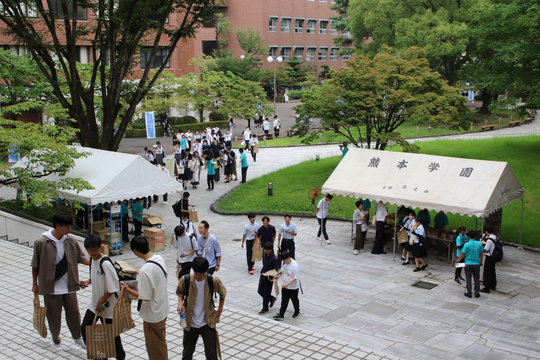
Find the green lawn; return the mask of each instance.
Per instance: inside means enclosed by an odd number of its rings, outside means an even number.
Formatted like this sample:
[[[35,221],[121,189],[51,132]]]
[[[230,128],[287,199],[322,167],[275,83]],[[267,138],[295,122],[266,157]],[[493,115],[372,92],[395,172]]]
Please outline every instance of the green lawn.
[[[540,247],[540,239],[537,235],[534,223],[538,210],[532,207],[540,203],[540,137],[536,136],[505,138],[479,140],[440,140],[420,143],[421,153],[457,157],[508,162],[525,190],[522,243]],[[218,208],[223,211],[233,212],[282,213],[303,214],[309,206],[308,192],[313,187],[321,188],[339,162],[340,156],[316,161],[310,161],[280,170],[248,182],[227,196],[218,204]],[[503,209],[502,238],[506,241],[518,242],[521,210],[521,201],[516,201]],[[331,216],[344,217],[351,217],[354,210],[354,199],[335,196],[331,208]],[[477,220],[473,217],[448,214],[451,229],[463,225],[474,229]],[[267,197],[267,183],[272,181],[274,189],[274,197]],[[401,151],[401,149],[395,148],[391,151]],[[432,212],[432,220],[436,213]],[[388,209],[393,212],[393,206]],[[315,213],[311,208],[310,213]],[[249,203],[244,199],[250,199]]]
[[[467,125],[467,130],[454,130],[444,127],[433,127],[430,132],[426,124],[406,123],[399,127],[397,131],[405,138],[416,137],[421,137],[439,135],[463,133],[473,131],[480,131],[482,126],[486,124],[492,124],[499,128],[499,118],[500,120],[500,127],[504,127],[508,126],[508,122],[512,120],[519,120],[513,111],[505,110],[499,110],[490,115],[484,115],[472,112],[464,116],[464,121]],[[266,146],[281,146],[300,145],[302,139],[298,137],[286,137],[286,133],[282,130],[281,137],[275,140],[267,140]],[[348,140],[344,137],[331,131],[323,131],[322,136],[313,142],[313,144],[324,143],[341,143]],[[263,133],[262,129],[256,128],[255,133]],[[472,130],[469,124],[473,122]],[[260,146],[265,146],[261,140]],[[357,135],[357,130],[352,132]]]

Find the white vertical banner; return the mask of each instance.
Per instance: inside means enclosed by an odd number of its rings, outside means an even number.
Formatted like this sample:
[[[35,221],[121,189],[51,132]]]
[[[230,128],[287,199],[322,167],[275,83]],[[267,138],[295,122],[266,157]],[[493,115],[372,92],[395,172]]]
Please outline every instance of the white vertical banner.
[[[155,122],[154,112],[146,112],[145,114],[145,118],[147,138],[150,139],[155,139],[156,137]]]

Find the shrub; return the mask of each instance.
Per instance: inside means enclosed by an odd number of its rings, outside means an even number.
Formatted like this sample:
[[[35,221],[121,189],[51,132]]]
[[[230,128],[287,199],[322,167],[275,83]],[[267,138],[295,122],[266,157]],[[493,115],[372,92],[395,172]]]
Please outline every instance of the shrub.
[[[134,129],[145,129],[145,120],[143,119],[136,119],[131,123],[131,127]]]
[[[125,132],[124,136],[128,138],[135,138],[146,137],[146,130],[144,129],[136,129],[128,127]]]
[[[209,118],[211,122],[220,121],[224,121],[228,120],[227,118],[227,114],[224,113],[219,111],[213,111],[209,114]]]
[[[186,115],[179,118],[179,124],[193,124],[198,122],[197,118],[193,116]]]

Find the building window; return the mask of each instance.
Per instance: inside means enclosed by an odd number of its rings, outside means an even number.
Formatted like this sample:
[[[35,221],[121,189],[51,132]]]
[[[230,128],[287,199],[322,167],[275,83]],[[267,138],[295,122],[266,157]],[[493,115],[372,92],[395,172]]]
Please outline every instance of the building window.
[[[269,20],[269,32],[277,32],[277,26],[278,18],[276,17],[270,17]]]
[[[315,47],[309,47],[307,48],[306,57],[306,61],[315,61],[315,57],[316,49]]]
[[[28,46],[18,45],[13,45],[8,48],[10,49],[12,54],[17,55],[30,55],[30,52]]]
[[[330,60],[333,61],[337,61],[338,59],[338,54],[339,48],[336,47],[332,47],[330,51]]]
[[[338,35],[338,31],[335,27],[336,22],[337,21],[333,20],[331,22],[330,34],[333,35]]]
[[[70,1],[62,0],[52,0],[51,2],[53,10],[55,14],[58,18],[67,18],[72,19],[74,18],[73,11],[73,7]],[[77,20],[87,20],[87,13],[86,8],[79,6],[77,8],[77,12],[76,16]],[[62,7],[63,4],[67,9],[67,14],[64,14]]]
[[[77,46],[78,52],[77,51],[76,61],[83,64],[89,63],[89,58],[90,48],[86,46]]]
[[[291,19],[292,18],[282,18],[281,21],[281,32],[284,33],[290,33]]]
[[[297,33],[301,33],[303,32],[304,20],[305,19],[295,19],[294,24],[294,32]]]
[[[276,46],[269,46],[269,55],[275,58],[276,57],[278,56],[278,47]]]
[[[302,47],[296,47],[294,50],[294,60],[303,61],[303,56],[304,48]]]
[[[166,48],[161,48],[157,50],[153,63],[149,65],[151,69],[152,68],[158,68],[164,64],[167,69],[169,65],[168,61],[165,65],[165,61],[170,51]],[[143,48],[140,52],[140,57],[141,69],[145,69],[151,56],[152,52],[152,48]]]
[[[287,46],[283,46],[282,48],[281,46],[281,56],[283,59],[283,61],[289,61],[290,59],[290,57],[291,47]]]
[[[319,25],[319,34],[327,34],[328,22],[327,20],[320,20]]]
[[[325,3],[328,1],[326,0],[319,0],[319,2]]]
[[[345,54],[341,56],[342,60],[350,60],[352,56],[350,55],[352,54]],[[351,47],[342,47],[342,49],[351,49]]]
[[[324,47],[320,47],[319,49],[318,56],[318,60],[321,61],[326,61],[327,57],[328,48]]]
[[[315,34],[316,30],[316,24],[317,20],[312,19],[308,19],[306,29],[306,33],[311,34]]]

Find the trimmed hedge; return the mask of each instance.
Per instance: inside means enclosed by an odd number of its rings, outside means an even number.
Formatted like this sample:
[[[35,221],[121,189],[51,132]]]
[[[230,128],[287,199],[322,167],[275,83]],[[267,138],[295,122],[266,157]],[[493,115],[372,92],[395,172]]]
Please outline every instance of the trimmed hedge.
[[[218,121],[226,121],[228,117],[227,118],[227,114],[224,113],[219,111],[212,111],[209,115],[209,119],[211,122]]]
[[[124,133],[124,137],[129,138],[142,138],[146,137],[146,129],[136,129],[129,127],[128,127]],[[156,125],[156,136],[164,136],[164,129],[161,127],[157,127]]]

